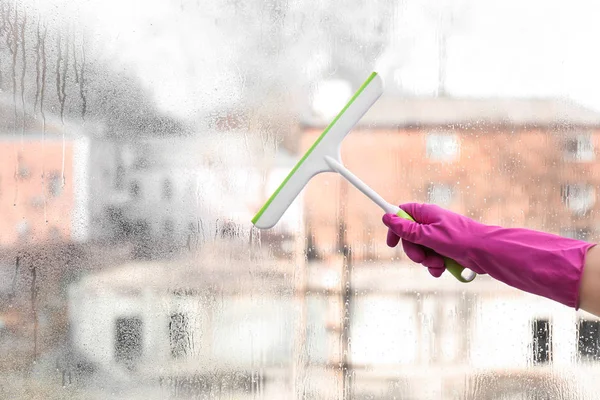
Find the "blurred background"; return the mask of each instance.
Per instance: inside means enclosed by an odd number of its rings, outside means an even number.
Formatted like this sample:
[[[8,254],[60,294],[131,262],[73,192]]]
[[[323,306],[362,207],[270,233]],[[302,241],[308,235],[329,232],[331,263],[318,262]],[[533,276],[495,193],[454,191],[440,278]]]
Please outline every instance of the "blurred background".
[[[600,4],[592,0],[558,1],[425,0],[373,1],[258,0],[205,2],[197,0],[0,0],[0,399],[595,399],[600,388],[600,322],[596,317],[514,290],[485,276],[463,285],[447,274],[437,280],[386,243],[381,210],[336,175],[324,174],[313,179],[273,230],[260,231],[252,227],[251,218],[372,70],[384,77],[385,93],[343,142],[343,158],[348,167],[391,202],[430,202],[490,224],[531,228],[590,241],[598,241],[600,205],[596,195],[600,182],[600,58],[598,50]]]

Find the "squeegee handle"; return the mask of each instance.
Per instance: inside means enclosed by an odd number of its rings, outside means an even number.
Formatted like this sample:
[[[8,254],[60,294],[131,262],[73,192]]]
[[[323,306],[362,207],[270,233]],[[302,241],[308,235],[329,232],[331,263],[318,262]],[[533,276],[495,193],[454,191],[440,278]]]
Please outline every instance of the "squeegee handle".
[[[455,278],[461,282],[466,283],[470,282],[476,277],[476,273],[472,271],[467,269],[467,270],[456,261],[448,257],[442,256],[444,260],[445,267]],[[401,209],[397,212],[397,216],[411,221],[416,222],[409,214]]]

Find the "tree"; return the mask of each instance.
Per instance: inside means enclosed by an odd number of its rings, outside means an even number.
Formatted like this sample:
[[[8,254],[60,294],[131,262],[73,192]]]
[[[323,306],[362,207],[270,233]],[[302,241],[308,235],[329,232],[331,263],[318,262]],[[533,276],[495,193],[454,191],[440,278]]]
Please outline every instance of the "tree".
[[[96,50],[87,45],[88,32],[75,30],[72,26],[59,26],[43,15],[33,13],[20,2],[0,0],[0,93],[4,93],[4,104],[12,102],[13,114],[12,121],[6,121],[14,131],[24,130],[28,120],[32,118],[44,120],[48,117],[54,116],[62,121],[66,118],[83,121],[89,119],[106,122],[108,134],[117,135],[124,132],[130,134],[182,133],[184,127],[157,110],[147,92],[143,90],[137,78],[129,74],[120,73],[112,69],[107,60],[103,59]]]

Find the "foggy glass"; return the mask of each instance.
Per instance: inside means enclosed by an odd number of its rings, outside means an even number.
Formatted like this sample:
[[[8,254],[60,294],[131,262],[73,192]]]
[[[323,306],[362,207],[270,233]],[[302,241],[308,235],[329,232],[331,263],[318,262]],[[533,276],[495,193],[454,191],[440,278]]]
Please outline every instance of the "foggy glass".
[[[600,134],[600,60],[596,50],[599,33],[597,2],[454,0],[249,1],[141,0],[126,1],[0,0],[0,399],[595,399],[599,390],[600,322],[594,317],[515,290],[481,275],[471,284],[458,283],[447,273],[437,280],[407,258],[400,247],[387,248],[381,210],[336,174],[316,175],[272,230],[258,230],[249,221],[370,73],[377,70],[385,81],[385,93],[343,142],[342,155],[347,167],[392,203],[431,202],[489,224],[531,228],[589,241],[598,241],[598,150]]]

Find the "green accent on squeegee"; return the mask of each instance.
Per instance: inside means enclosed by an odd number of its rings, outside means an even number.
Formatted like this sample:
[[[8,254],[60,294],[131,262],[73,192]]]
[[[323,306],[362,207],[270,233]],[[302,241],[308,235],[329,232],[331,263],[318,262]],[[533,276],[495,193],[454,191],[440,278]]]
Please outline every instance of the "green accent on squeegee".
[[[272,202],[281,190],[286,184],[314,149],[337,122],[339,119],[349,107],[364,90],[377,74],[376,72],[373,72],[357,91],[344,107],[327,127],[315,142],[304,155],[291,171],[273,194],[253,218],[251,223],[255,224]]]

